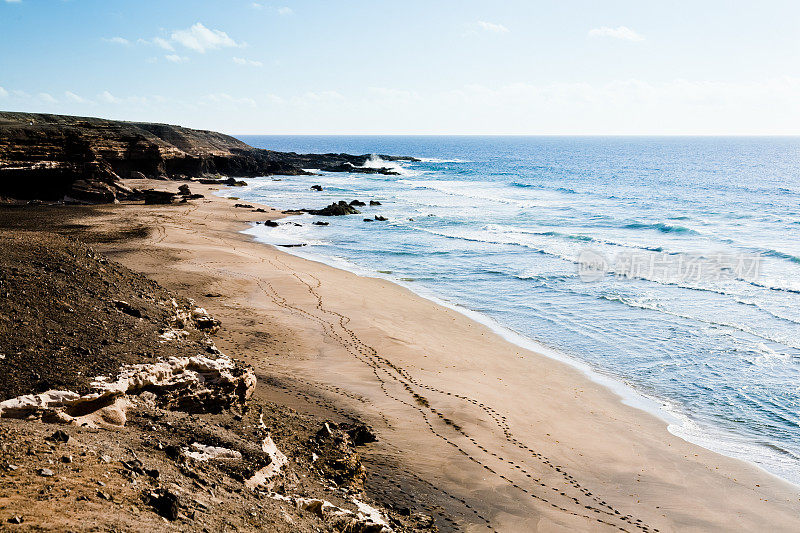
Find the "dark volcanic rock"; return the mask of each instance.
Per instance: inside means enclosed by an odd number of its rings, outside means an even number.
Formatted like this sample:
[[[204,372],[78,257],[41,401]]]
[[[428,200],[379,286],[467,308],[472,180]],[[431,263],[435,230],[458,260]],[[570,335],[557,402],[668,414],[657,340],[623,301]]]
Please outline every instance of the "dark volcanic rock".
[[[369,205],[372,206],[378,206],[382,205],[381,202],[374,200],[370,200]]]
[[[340,201],[337,203],[333,203],[319,210],[307,209],[303,210],[310,214],[322,216],[339,216],[353,214],[359,214],[360,212],[345,201]]]
[[[351,206],[358,207],[366,206],[367,205],[363,202],[356,199],[356,200],[351,201],[349,205]]]
[[[201,178],[202,183],[236,186],[246,183],[233,177],[309,174],[303,168],[318,168],[329,171],[393,174],[391,169],[362,166],[374,157],[370,155],[284,153],[254,148],[232,137],[214,132],[161,124],[126,122],[92,118],[30,113],[0,112],[0,195],[20,199],[65,200],[74,202],[99,203],[131,198],[134,192],[117,184],[120,178],[184,179]],[[414,160],[410,158],[379,156],[385,160]]]
[[[149,494],[149,500],[150,504],[158,514],[167,519],[173,521],[178,518],[179,508],[179,499],[177,495],[166,489],[160,489]]]
[[[310,189],[316,191],[323,191],[323,187],[319,185],[312,185]]]
[[[264,222],[264,225],[270,227],[277,227],[279,224],[276,222],[272,220],[268,220]]]
[[[330,224],[328,222],[320,221],[316,221],[311,224],[319,226],[326,226]]]
[[[149,189],[141,192],[144,196],[145,204],[151,205],[152,204],[169,204],[173,203],[176,195],[173,193],[166,191],[162,191]]]

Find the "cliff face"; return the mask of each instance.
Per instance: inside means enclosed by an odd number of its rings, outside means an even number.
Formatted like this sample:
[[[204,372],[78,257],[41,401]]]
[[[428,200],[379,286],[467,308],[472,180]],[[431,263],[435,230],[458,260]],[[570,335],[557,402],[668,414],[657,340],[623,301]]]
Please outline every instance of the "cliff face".
[[[370,155],[355,156],[344,154],[305,155],[256,149],[232,137],[220,133],[163,124],[126,122],[92,118],[26,113],[0,112],[0,196],[25,199],[59,200],[63,198],[87,202],[108,202],[132,196],[132,192],[117,183],[119,178],[142,177],[169,179],[187,179],[213,175],[247,177],[277,174],[302,174],[305,168],[318,168],[331,171],[347,171],[363,165]],[[390,173],[389,169],[359,169],[371,172]]]

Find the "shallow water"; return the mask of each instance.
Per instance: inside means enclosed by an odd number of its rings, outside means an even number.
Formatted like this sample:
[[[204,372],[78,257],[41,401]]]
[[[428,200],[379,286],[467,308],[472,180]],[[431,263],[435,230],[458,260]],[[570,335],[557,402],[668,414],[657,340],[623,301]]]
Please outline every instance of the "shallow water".
[[[374,166],[393,166],[401,175],[329,174],[252,179],[248,186],[228,194],[282,208],[320,207],[341,199],[380,200],[381,206],[361,208],[363,215],[325,219],[330,226],[311,226],[316,217],[301,215],[275,229],[257,225],[252,231],[264,243],[307,244],[302,251],[355,268],[394,277],[409,286],[489,316],[497,322],[623,382],[662,403],[681,423],[671,425],[672,432],[716,450],[751,461],[795,483],[800,483],[800,165],[800,138],[314,137],[242,136],[253,146],[296,152],[388,153],[423,158],[420,163],[369,162]],[[363,222],[377,214],[389,217],[389,222]],[[324,192],[310,191],[311,184],[322,184]]]

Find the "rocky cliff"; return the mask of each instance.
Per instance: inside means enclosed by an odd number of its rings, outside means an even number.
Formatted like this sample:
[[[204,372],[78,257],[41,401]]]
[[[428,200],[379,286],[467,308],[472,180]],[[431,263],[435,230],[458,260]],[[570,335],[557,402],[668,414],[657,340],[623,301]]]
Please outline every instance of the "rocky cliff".
[[[22,199],[69,200],[84,202],[109,202],[134,196],[134,192],[117,183],[120,178],[143,177],[167,179],[187,179],[213,176],[248,177],[278,174],[288,175],[305,173],[304,168],[314,168],[334,172],[347,171],[393,173],[389,168],[362,168],[371,155],[285,153],[254,148],[230,136],[215,132],[162,124],[115,121],[105,119],[29,113],[0,112],[0,196]],[[411,159],[404,157],[380,156],[386,160]]]

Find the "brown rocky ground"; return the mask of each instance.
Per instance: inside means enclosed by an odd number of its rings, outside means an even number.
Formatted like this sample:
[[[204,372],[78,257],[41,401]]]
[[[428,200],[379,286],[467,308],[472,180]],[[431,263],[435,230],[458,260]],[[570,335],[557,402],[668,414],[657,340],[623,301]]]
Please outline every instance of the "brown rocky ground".
[[[371,432],[350,414],[322,408],[317,414],[301,414],[258,393],[246,401],[234,394],[198,397],[180,389],[147,387],[131,392],[125,427],[109,429],[41,422],[41,410],[31,413],[30,419],[0,418],[0,529],[27,531],[227,531],[263,529],[273,531],[379,531],[390,527],[397,531],[434,530],[431,518],[402,507],[392,509],[372,503],[389,523],[386,527],[364,518],[370,511],[358,506],[372,501],[364,492],[365,472],[358,449],[372,441]],[[0,214],[0,247],[0,400],[56,389],[86,393],[94,390],[91,380],[98,375],[114,377],[121,367],[173,358],[219,354],[210,335],[219,326],[215,321],[181,319],[175,309],[192,311],[192,302],[106,258],[79,241],[53,234],[19,229],[57,226],[65,234],[85,230],[71,225],[64,209],[43,207],[35,211],[6,208]],[[244,484],[258,472],[280,463],[267,446],[268,436],[288,460],[268,482],[250,489]],[[91,240],[107,242],[126,238],[138,228],[127,228],[118,234],[83,234]],[[226,457],[206,460],[194,453],[206,446],[223,449]],[[176,329],[186,334],[168,341],[160,335]],[[247,372],[243,364],[237,364],[235,376]],[[286,386],[271,384],[276,391]]]

